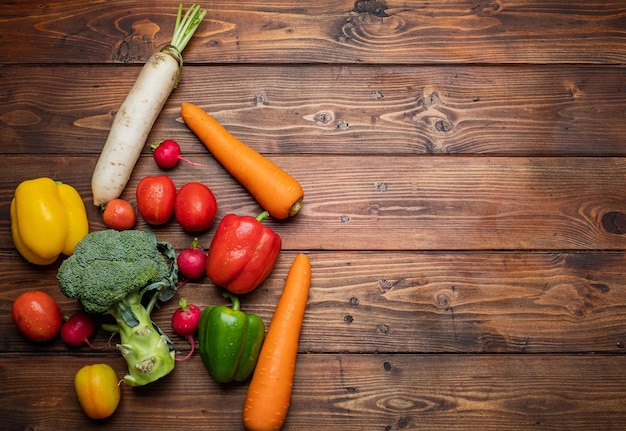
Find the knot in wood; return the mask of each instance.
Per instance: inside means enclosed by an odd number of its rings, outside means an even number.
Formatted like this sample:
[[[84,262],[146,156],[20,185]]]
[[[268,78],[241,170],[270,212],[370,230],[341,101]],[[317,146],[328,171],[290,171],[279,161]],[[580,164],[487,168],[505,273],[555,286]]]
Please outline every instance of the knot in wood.
[[[501,7],[498,1],[488,0],[479,0],[477,5],[470,9],[472,13],[478,16],[490,16],[499,11]]]
[[[269,103],[267,95],[265,92],[258,93],[255,97],[253,102],[254,106],[265,105],[269,105]]]
[[[390,16],[385,12],[388,7],[385,1],[379,0],[357,0],[354,7],[353,11],[359,13],[366,13],[381,18]]]
[[[434,125],[435,129],[439,132],[447,133],[451,131],[453,129],[453,125],[448,121],[440,118],[435,120]]]
[[[139,61],[146,61],[153,54],[155,50],[153,41],[156,39],[156,35],[161,28],[157,24],[147,19],[142,19],[131,23],[131,28],[132,32],[125,37],[116,48],[112,58],[115,61],[128,64]]]
[[[443,293],[440,293],[436,295],[435,299],[437,307],[444,309],[448,309],[450,306],[450,300],[447,294]]]
[[[314,120],[316,124],[321,125],[327,125],[333,123],[335,120],[335,115],[333,111],[323,110],[325,111],[320,111],[315,114],[314,116]]]
[[[605,230],[609,233],[614,234],[622,234],[626,233],[626,214],[619,212],[609,212],[604,214],[602,218],[602,225]]]
[[[416,101],[417,105],[422,107],[427,108],[443,105],[441,98],[439,96],[438,92],[433,92],[427,95],[421,95],[417,97]]]
[[[385,279],[381,279],[383,280],[379,280],[378,284],[380,289],[383,293],[388,291],[392,289],[395,284],[393,281]]]

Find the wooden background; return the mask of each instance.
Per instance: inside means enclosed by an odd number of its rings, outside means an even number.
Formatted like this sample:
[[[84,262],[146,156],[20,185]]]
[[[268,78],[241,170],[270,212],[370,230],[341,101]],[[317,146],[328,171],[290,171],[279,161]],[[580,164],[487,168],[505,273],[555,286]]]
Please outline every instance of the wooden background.
[[[168,101],[148,140],[177,139],[186,156],[208,167],[181,166],[168,173],[178,186],[192,180],[206,182],[218,197],[219,218],[228,213],[255,215],[260,209],[253,199],[216,162],[179,119],[180,102],[189,101],[204,107],[238,137],[278,163],[300,181],[305,190],[305,206],[297,218],[267,223],[282,236],[284,247],[274,272],[262,286],[242,299],[242,307],[269,322],[294,254],[305,251],[312,260],[313,280],[299,347],[294,393],[284,430],[626,430],[626,95],[626,4],[622,1],[459,0],[455,1],[205,1],[208,15],[184,53],[183,79]],[[58,263],[40,268],[27,264],[11,246],[9,204],[16,186],[24,180],[46,175],[76,186],[86,202],[92,231],[104,228],[98,210],[92,203],[90,176],[114,115],[146,59],[171,39],[176,1],[25,1],[0,3],[0,313],[0,428],[4,430],[240,429],[245,384],[221,386],[210,380],[197,354],[162,381],[143,388],[122,387],[122,403],[113,417],[101,422],[87,420],[77,404],[72,385],[74,373],[86,363],[109,362],[122,377],[126,366],[118,352],[65,347],[59,339],[40,345],[24,340],[9,317],[12,301],[24,290],[41,289],[51,293],[68,315],[79,306],[59,293],[55,279]],[[217,289],[207,280],[185,285],[179,293],[202,307],[222,302]],[[140,178],[160,172],[146,149],[123,196],[132,202]],[[181,251],[192,239],[173,222],[153,230]],[[172,335],[169,321],[177,300],[156,311],[153,319]],[[185,339],[173,337],[180,354],[188,352]],[[93,342],[106,344],[107,334],[100,330]],[[199,238],[207,247],[214,228]]]

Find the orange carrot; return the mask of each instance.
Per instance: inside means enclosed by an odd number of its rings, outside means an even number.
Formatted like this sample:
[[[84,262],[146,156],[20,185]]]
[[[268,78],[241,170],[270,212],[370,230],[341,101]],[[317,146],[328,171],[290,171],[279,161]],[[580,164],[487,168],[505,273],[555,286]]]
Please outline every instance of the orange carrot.
[[[272,217],[283,219],[295,215],[301,209],[304,192],[300,184],[292,177],[271,161],[236,138],[217,121],[201,108],[188,102],[183,102],[181,106],[181,115],[188,127],[192,130],[224,168],[244,186],[263,208],[269,212]]]
[[[279,430],[283,425],[290,404],[299,338],[308,297],[311,280],[311,268],[309,258],[304,254],[298,254],[292,264],[287,276],[282,294],[275,311],[259,355],[258,361],[246,395],[243,410],[243,424],[246,430],[253,431]]]

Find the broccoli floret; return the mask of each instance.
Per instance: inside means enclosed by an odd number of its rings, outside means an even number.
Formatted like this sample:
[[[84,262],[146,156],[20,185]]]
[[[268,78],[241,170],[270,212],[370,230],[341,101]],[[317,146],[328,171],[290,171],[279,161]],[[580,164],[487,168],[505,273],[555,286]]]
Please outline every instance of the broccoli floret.
[[[176,292],[178,276],[175,251],[170,243],[158,242],[153,232],[136,230],[119,231],[110,229],[90,233],[78,243],[73,254],[62,262],[58,271],[57,278],[61,292],[68,297],[78,299],[86,311],[91,313],[110,314],[115,318],[117,325],[105,325],[106,329],[120,334],[121,342],[117,346],[128,364],[129,373],[124,378],[125,383],[131,386],[141,386],[159,379],[173,370],[175,353],[171,341],[152,321],[150,315],[159,300],[163,302],[170,300]]]

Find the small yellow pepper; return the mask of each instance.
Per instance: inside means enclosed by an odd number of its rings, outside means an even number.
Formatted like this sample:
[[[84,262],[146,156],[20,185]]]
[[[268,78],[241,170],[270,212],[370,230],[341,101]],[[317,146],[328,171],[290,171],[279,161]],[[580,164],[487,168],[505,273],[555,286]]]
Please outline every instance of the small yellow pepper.
[[[121,396],[119,381],[115,372],[108,364],[100,363],[101,364],[85,365],[76,373],[74,380],[74,384],[79,403],[85,414],[92,419],[103,419],[112,415],[116,410],[119,404]]]
[[[61,253],[68,255],[72,254],[76,245],[89,231],[89,226],[85,206],[78,192],[71,186],[58,182],[46,177],[23,181],[17,187],[10,207],[12,236],[15,247],[22,256],[30,262],[39,265],[46,265],[55,261]]]

